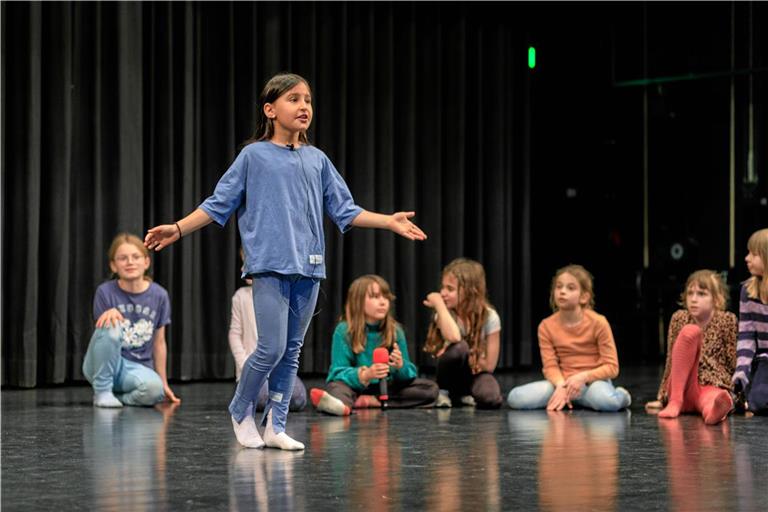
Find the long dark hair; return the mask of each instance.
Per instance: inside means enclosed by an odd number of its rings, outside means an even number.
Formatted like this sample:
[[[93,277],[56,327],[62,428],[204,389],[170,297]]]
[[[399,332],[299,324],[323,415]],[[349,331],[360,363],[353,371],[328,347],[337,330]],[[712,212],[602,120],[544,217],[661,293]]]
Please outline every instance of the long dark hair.
[[[243,143],[243,147],[256,141],[269,140],[274,136],[274,121],[268,118],[264,112],[264,105],[275,101],[281,96],[298,84],[302,82],[306,84],[311,94],[311,88],[307,80],[297,74],[289,73],[279,73],[271,78],[264,87],[259,97],[256,107],[256,123],[254,132],[250,138]],[[309,144],[306,130],[299,133],[299,141],[303,144]]]

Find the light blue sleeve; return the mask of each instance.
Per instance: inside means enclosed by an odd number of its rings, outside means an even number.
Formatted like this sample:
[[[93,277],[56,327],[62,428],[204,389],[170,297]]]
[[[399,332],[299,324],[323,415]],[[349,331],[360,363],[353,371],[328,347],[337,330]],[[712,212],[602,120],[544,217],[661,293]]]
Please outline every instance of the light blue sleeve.
[[[248,168],[247,146],[240,153],[230,167],[220,179],[215,188],[214,193],[198,207],[206,212],[212,220],[223,227],[229,218],[244,201],[246,188],[246,180]]]
[[[337,226],[342,233],[348,231],[352,226],[352,221],[364,210],[359,206],[355,204],[349,188],[342,177],[327,156],[323,155],[323,163],[322,178],[324,209],[327,214]]]

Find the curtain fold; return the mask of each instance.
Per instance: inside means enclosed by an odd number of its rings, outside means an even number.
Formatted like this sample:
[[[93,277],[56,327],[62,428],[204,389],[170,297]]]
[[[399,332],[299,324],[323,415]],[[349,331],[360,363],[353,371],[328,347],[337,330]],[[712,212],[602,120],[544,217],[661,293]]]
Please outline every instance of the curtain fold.
[[[326,220],[328,273],[302,354],[300,373],[325,373],[330,359],[330,337],[341,312],[348,284],[361,274],[378,273],[390,282],[397,297],[395,314],[406,330],[412,359],[424,366],[431,362],[421,350],[430,318],[421,300],[439,286],[441,268],[456,256],[475,258],[485,264],[491,300],[503,320],[501,369],[531,362],[530,320],[524,318],[530,291],[521,261],[529,247],[520,238],[527,229],[523,184],[529,171],[522,156],[526,125],[516,118],[526,101],[522,37],[514,19],[495,19],[473,4],[365,3],[3,3],[3,271],[2,385],[31,386],[84,381],[80,366],[93,329],[92,298],[97,285],[110,277],[106,251],[116,233],[127,230],[143,237],[149,227],[181,218],[204,201],[252,131],[257,96],[267,79],[281,70],[305,75],[312,86],[316,111],[309,138],[330,157],[348,183],[358,204],[373,211],[416,210],[415,220],[429,235],[427,242],[413,243],[389,233],[355,229],[343,236]],[[237,222],[233,217],[223,229],[213,225],[152,256],[152,277],[170,293],[173,320],[168,329],[168,377],[178,380],[221,379],[235,376],[227,341],[231,296],[240,285]]]

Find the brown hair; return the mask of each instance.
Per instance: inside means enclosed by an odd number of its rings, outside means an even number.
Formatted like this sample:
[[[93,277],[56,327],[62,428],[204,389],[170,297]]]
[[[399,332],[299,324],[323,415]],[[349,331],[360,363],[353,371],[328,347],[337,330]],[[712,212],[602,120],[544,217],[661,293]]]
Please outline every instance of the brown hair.
[[[587,309],[594,309],[595,302],[594,300],[593,275],[582,266],[577,264],[571,264],[557,270],[551,281],[549,303],[553,311],[558,311],[558,307],[555,300],[554,294],[557,280],[562,274],[567,273],[574,277],[579,284],[582,293],[589,293],[589,299],[583,307]]]
[[[716,309],[722,311],[726,309],[728,302],[729,287],[725,282],[720,274],[712,270],[704,269],[693,272],[688,278],[679,299],[679,305],[687,308],[687,292],[692,285],[696,284],[702,289],[709,291],[713,297],[713,304]]]
[[[284,94],[298,84],[303,82],[311,92],[311,88],[307,80],[297,74],[289,73],[279,73],[271,78],[264,87],[259,97],[256,107],[256,123],[254,131],[251,137],[242,144],[244,146],[254,142],[265,140],[270,140],[274,135],[274,123],[273,119],[268,118],[264,111],[264,106],[268,103],[273,103]],[[306,130],[299,133],[299,141],[304,144],[309,144]]]
[[[768,264],[768,229],[762,229],[753,233],[748,240],[748,251],[760,257],[764,266]],[[747,291],[749,298],[758,299],[765,304],[768,304],[768,280],[764,276],[751,276],[747,282]]]
[[[347,323],[347,339],[354,353],[358,354],[364,351],[366,343],[366,334],[365,301],[371,290],[373,283],[378,284],[381,294],[390,301],[390,308],[385,318],[381,321],[380,328],[382,341],[381,346],[389,349],[395,344],[397,323],[392,313],[392,308],[395,298],[387,281],[378,275],[369,274],[359,277],[352,282],[348,290],[345,306],[345,314],[344,318]]]
[[[449,263],[442,271],[442,276],[451,275],[456,278],[458,286],[458,301],[455,312],[465,327],[466,334],[465,339],[469,346],[471,359],[476,361],[477,355],[485,353],[483,328],[488,316],[488,308],[492,307],[487,298],[486,278],[484,268],[479,262],[465,258],[457,258]],[[424,348],[425,352],[435,354],[443,347],[444,340],[434,320],[430,326]]]
[[[120,246],[126,243],[133,245],[139,249],[145,257],[150,257],[150,252],[144,245],[142,240],[137,236],[133,234],[125,232],[117,234],[113,240],[108,251],[108,262],[113,262],[117,251]],[[151,281],[151,277],[149,275],[149,269],[146,269],[144,277],[145,279]],[[112,272],[111,276],[114,277],[116,273]]]

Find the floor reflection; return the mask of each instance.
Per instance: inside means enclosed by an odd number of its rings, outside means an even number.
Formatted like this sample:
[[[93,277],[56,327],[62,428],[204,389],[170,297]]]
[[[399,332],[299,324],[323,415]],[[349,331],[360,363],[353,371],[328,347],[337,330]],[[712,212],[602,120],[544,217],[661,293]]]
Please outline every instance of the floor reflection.
[[[538,501],[541,510],[552,511],[594,510],[601,511],[616,510],[618,490],[619,441],[629,423],[630,413],[624,412],[615,414],[582,412],[562,412],[528,411],[509,413],[508,420],[511,429],[540,443],[540,452],[538,462]]]
[[[160,404],[154,408],[124,408],[114,409],[92,408],[93,423],[83,429],[83,448],[86,459],[90,459],[89,467],[92,473],[90,477],[95,508],[102,510],[130,510],[135,511],[167,509],[166,471],[167,467],[166,448],[166,431],[178,404]]]
[[[229,472],[229,511],[267,511],[304,510],[306,506],[306,482],[301,479],[294,478],[305,455],[303,451],[286,451],[275,449],[248,449],[241,446],[235,441],[231,445]],[[295,432],[303,432],[307,429],[306,416],[290,415],[287,433],[298,438]]]
[[[473,510],[493,511],[502,510],[501,503],[498,435],[500,428],[500,421],[483,421],[482,427],[469,429],[460,426],[487,419],[473,409],[466,409],[453,413],[455,422],[451,423],[451,409],[445,409],[438,412],[438,421],[450,428],[460,427],[465,436],[460,447],[450,442],[437,449],[437,453],[430,465],[432,469],[428,477],[430,485],[425,508],[431,511]]]
[[[680,510],[723,510],[734,509],[739,502],[738,481],[752,482],[751,473],[742,480],[737,477],[737,467],[734,461],[734,453],[730,437],[730,426],[727,420],[717,425],[707,426],[699,417],[685,416],[675,419],[660,419],[659,424],[660,433],[666,448],[669,490],[674,508]],[[748,506],[740,509],[751,510]]]

